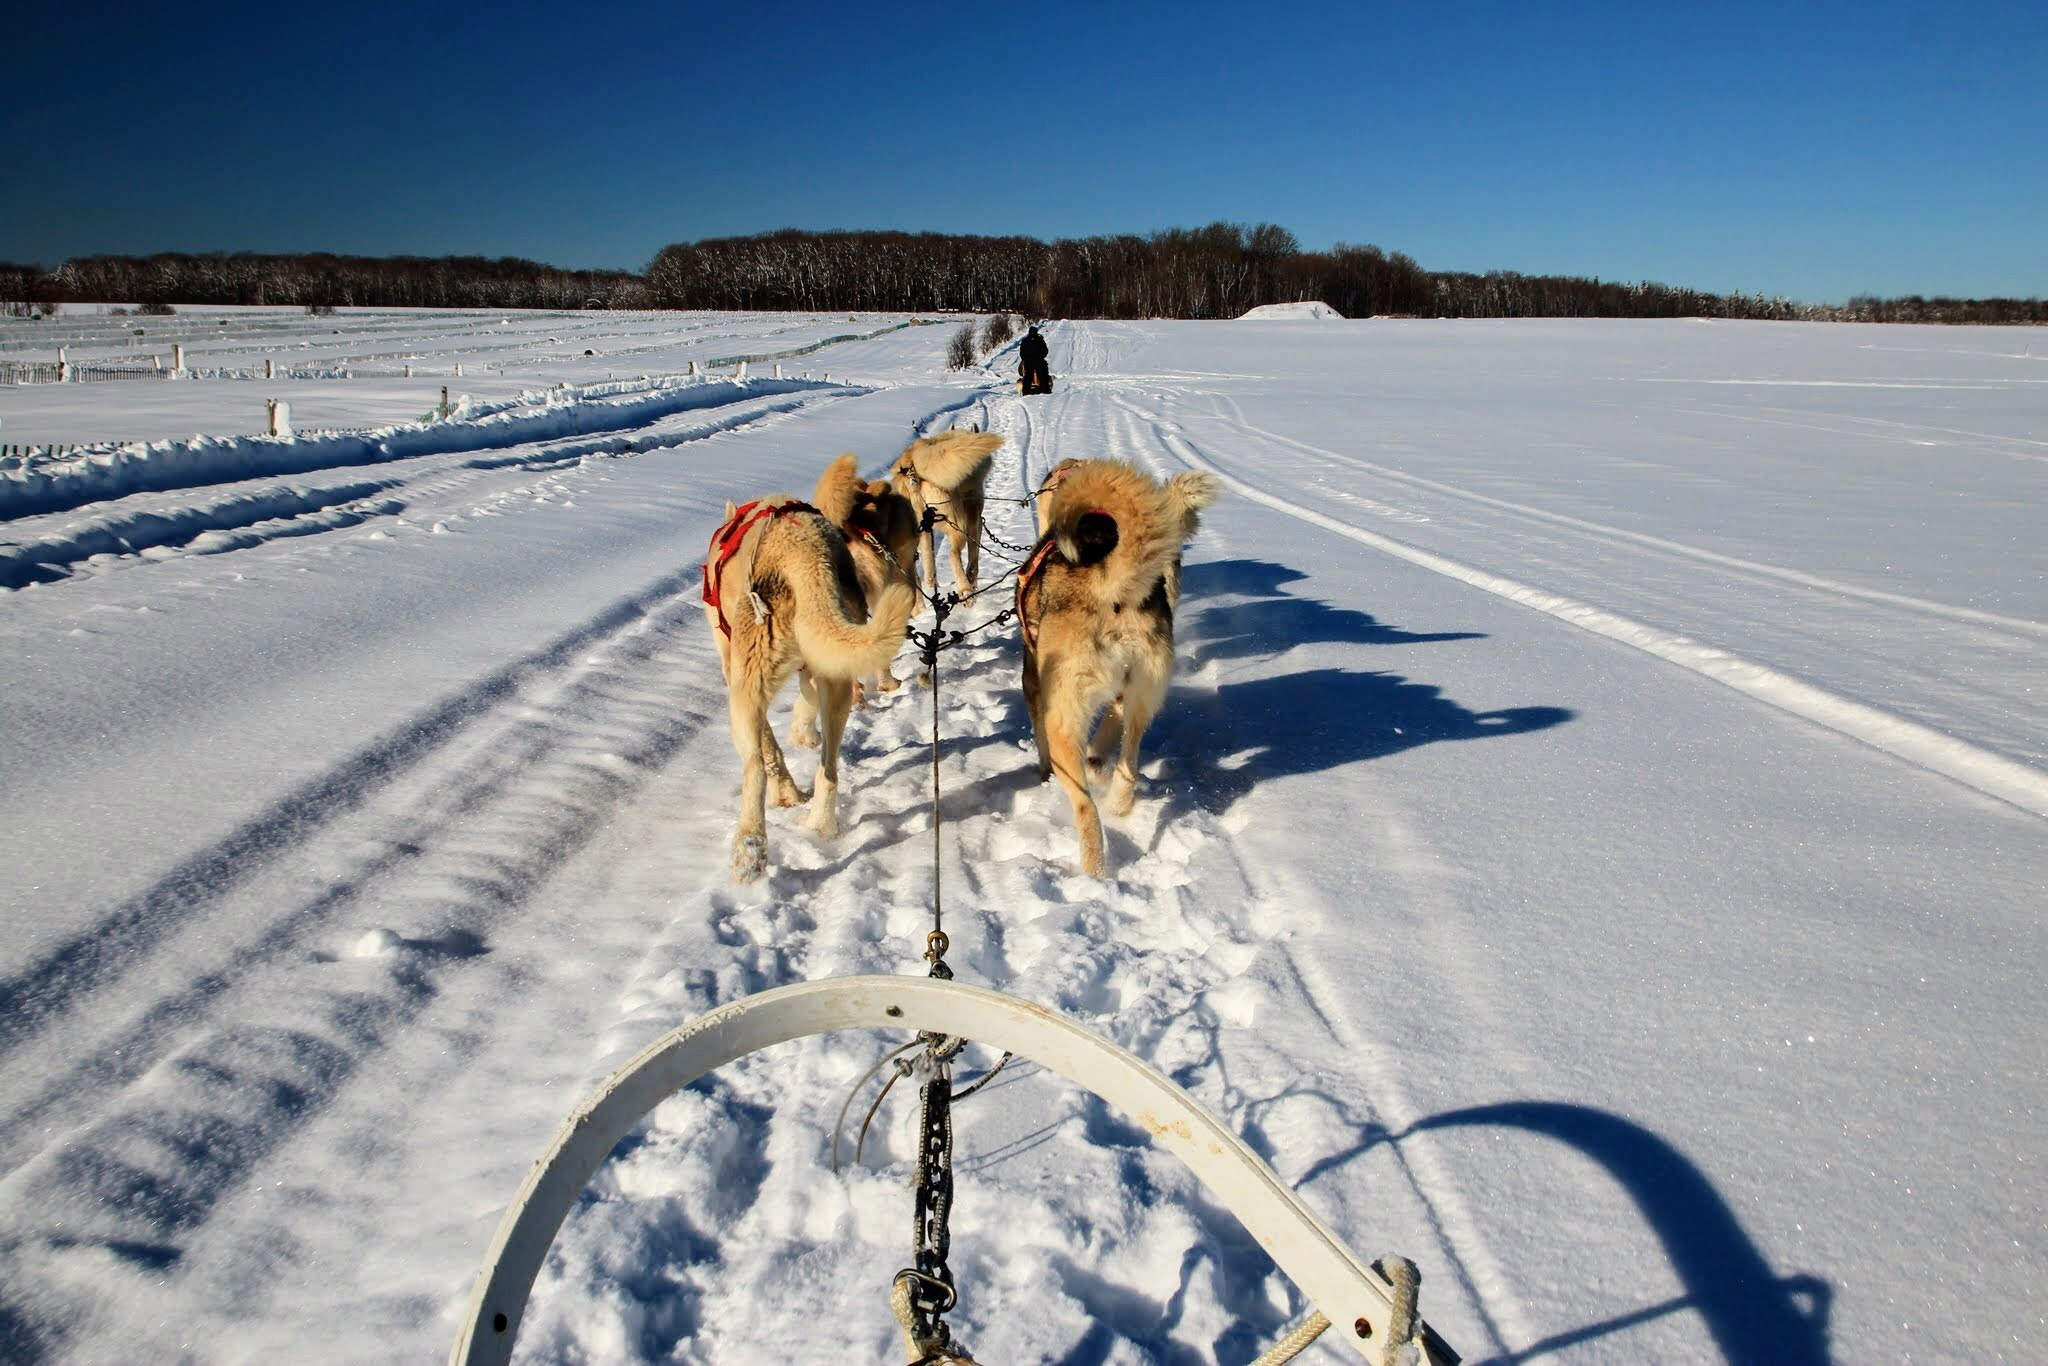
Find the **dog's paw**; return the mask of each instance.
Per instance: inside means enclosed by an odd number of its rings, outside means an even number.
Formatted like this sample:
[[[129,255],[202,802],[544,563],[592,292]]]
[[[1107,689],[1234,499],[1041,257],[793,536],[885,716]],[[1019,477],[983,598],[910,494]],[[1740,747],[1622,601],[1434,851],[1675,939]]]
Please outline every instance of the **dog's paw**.
[[[819,732],[814,724],[797,724],[792,726],[788,736],[788,742],[793,747],[807,749],[819,748],[820,740]]]
[[[828,808],[813,811],[807,823],[812,832],[821,840],[831,840],[839,834],[839,824],[835,809]]]
[[[1134,806],[1135,796],[1134,785],[1118,774],[1112,781],[1103,803],[1112,816],[1121,817],[1127,816]]]
[[[766,872],[767,841],[764,835],[742,835],[735,838],[732,851],[733,878],[735,882],[746,883],[756,881]]]
[[[772,805],[781,808],[793,807],[805,804],[811,799],[811,793],[797,786],[792,779],[785,778],[772,783],[769,796]]]

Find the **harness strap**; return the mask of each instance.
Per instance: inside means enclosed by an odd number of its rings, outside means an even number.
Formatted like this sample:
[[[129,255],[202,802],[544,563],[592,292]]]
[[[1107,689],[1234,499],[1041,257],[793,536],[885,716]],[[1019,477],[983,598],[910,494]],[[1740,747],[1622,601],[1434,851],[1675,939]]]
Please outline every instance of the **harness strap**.
[[[722,577],[726,564],[737,552],[744,539],[757,525],[774,516],[807,513],[819,515],[816,508],[805,502],[768,503],[765,499],[754,499],[737,507],[734,513],[712,536],[709,555],[703,566],[703,602],[716,612],[720,630],[730,638],[731,632],[721,601]]]
[[[1055,536],[1049,535],[1043,539],[1018,573],[1016,583],[1016,608],[1019,621],[1027,646],[1036,650],[1036,631],[1031,616],[1025,611],[1025,592],[1041,571],[1047,559],[1058,550]]]
[[[1048,495],[1059,487],[1071,472],[1073,467],[1069,465],[1062,465],[1052,468],[1036,491],[1039,496]]]

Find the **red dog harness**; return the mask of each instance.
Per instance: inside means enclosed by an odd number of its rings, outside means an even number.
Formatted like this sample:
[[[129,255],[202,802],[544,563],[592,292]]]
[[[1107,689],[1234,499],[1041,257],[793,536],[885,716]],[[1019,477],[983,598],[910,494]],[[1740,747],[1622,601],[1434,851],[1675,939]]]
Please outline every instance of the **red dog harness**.
[[[748,533],[765,520],[777,515],[804,513],[817,514],[817,509],[801,501],[771,504],[757,498],[739,506],[731,517],[714,533],[710,545],[710,554],[703,566],[703,602],[716,612],[721,631],[730,638],[731,633],[721,602],[721,579],[726,564],[733,556]]]

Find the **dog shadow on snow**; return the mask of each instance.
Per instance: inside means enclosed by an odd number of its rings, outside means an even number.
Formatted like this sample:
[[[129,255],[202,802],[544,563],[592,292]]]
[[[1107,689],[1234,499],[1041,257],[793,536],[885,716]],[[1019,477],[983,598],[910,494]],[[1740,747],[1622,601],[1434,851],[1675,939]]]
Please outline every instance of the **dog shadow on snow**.
[[[1183,657],[1182,678],[1145,738],[1141,762],[1163,758],[1186,782],[1165,789],[1168,797],[1221,815],[1260,783],[1386,756],[1425,744],[1532,733],[1575,718],[1573,710],[1554,706],[1527,706],[1480,712],[1461,705],[1436,687],[1392,672],[1325,667],[1204,687],[1185,679],[1214,659],[1269,654],[1310,642],[1399,645],[1479,639],[1481,632],[1413,633],[1388,626],[1362,612],[1284,595],[1283,585],[1303,575],[1268,562],[1239,560],[1188,566],[1182,612],[1183,634],[1194,641]],[[1251,602],[1198,605],[1206,595],[1261,595]]]
[[[1299,643],[1322,642],[1385,645],[1449,642],[1485,638],[1477,632],[1413,633],[1386,625],[1364,612],[1287,594],[1285,585],[1307,578],[1302,571],[1267,561],[1241,559],[1188,564],[1184,571],[1180,635],[1199,622],[1201,639],[1185,653],[1184,664],[1189,671],[1219,659],[1265,654]],[[1228,594],[1254,600],[1230,603],[1208,601]]]

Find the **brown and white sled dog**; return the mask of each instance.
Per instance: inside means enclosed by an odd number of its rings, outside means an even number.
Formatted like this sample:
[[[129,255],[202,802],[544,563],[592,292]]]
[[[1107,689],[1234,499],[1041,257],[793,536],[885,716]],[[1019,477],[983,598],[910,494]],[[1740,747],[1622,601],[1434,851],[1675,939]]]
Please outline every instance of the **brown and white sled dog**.
[[[812,505],[845,535],[864,597],[872,606],[886,585],[897,583],[912,586],[918,537],[918,519],[907,500],[895,492],[887,480],[865,480],[858,474],[858,458],[850,453],[838,457],[822,474],[813,492]],[[813,749],[819,744],[817,695],[808,672],[803,670],[789,738],[792,745]],[[879,673],[855,681],[852,704],[863,705],[863,690],[870,677],[882,693],[896,691],[902,685],[886,663]]]
[[[1216,499],[1221,486],[1212,474],[1190,470],[1162,483],[1131,464],[1106,459],[1069,462],[1039,505],[1045,532],[1018,580],[1017,605],[1024,638],[1023,686],[1037,748],[1040,777],[1056,776],[1070,800],[1079,839],[1081,871],[1098,877],[1105,869],[1100,814],[1090,792],[1090,769],[1118,753],[1104,802],[1112,815],[1126,815],[1134,802],[1137,754],[1143,735],[1163,704],[1173,668],[1173,615],[1179,597],[1181,548],[1198,527],[1198,512]]]
[[[921,525],[927,506],[937,510],[933,536],[943,533],[948,544],[956,589],[966,596],[977,588],[986,481],[996,449],[1003,443],[1001,435],[961,428],[920,439],[905,449],[892,466],[890,484],[909,502]],[[922,573],[927,592],[937,593],[936,539],[933,552]]]
[[[733,742],[742,762],[740,810],[731,853],[736,881],[751,881],[766,868],[765,800],[771,784],[778,807],[810,802],[809,826],[823,838],[837,834],[838,753],[856,679],[883,671],[903,641],[917,598],[909,582],[883,584],[871,599],[864,592],[846,538],[823,514],[788,494],[774,494],[737,507],[728,503],[726,521],[714,535],[704,569],[704,600],[725,677]],[[814,792],[807,796],[795,783],[769,725],[768,710],[777,692],[800,667],[807,671],[821,728],[820,761]]]

